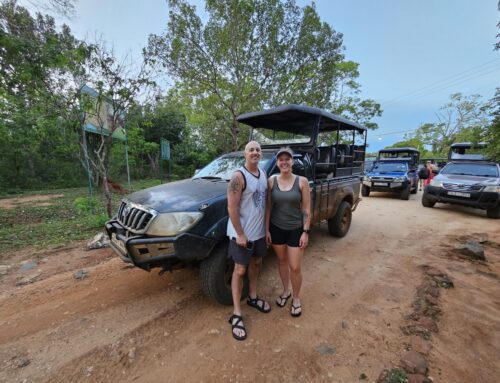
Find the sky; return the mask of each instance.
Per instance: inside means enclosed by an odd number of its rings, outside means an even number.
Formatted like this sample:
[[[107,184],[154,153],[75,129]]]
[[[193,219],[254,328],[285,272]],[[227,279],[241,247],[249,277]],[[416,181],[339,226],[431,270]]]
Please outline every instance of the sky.
[[[382,116],[374,119],[380,128],[368,133],[369,152],[373,152],[404,139],[404,134],[416,130],[422,123],[437,122],[436,114],[447,101],[452,93],[460,92],[466,95],[479,94],[485,102],[493,97],[496,87],[500,87],[500,52],[493,49],[499,29],[495,26],[500,19],[497,0],[316,0],[315,5],[320,18],[343,35],[345,59],[359,63],[361,91],[361,98],[370,98],[380,103],[383,111]],[[78,0],[75,18],[65,21],[77,37],[91,39],[98,35],[114,47],[117,54],[121,56],[128,55],[139,60],[141,50],[147,43],[149,34],[160,34],[165,31],[168,18],[168,8],[165,0]],[[187,0],[202,13],[204,9],[204,0]],[[301,7],[312,2],[304,0],[296,0]]]

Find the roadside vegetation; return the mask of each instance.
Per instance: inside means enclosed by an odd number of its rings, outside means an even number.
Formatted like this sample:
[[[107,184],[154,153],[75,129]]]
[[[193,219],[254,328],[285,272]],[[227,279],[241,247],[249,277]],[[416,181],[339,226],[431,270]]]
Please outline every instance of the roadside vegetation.
[[[87,188],[72,188],[70,189],[57,189],[33,191],[12,195],[6,195],[0,196],[0,246],[4,255],[11,251],[27,248],[37,249],[52,246],[62,246],[75,241],[91,239],[96,233],[103,230],[104,224],[108,219],[105,207],[105,201],[100,192],[91,199]],[[131,186],[133,191],[160,184],[160,179],[151,179],[138,182],[134,182]],[[114,193],[112,197],[114,211],[118,207],[121,196]],[[39,196],[48,197],[41,200],[35,200]]]
[[[169,12],[164,34],[150,35],[139,62],[118,57],[108,43],[102,40],[84,41],[74,36],[70,28],[45,13],[51,8],[63,16],[75,13],[75,0],[33,1],[39,12],[31,12],[14,0],[0,0],[0,161],[0,194],[16,194],[31,190],[85,187],[89,179],[105,200],[105,213],[109,218],[113,213],[112,184],[125,185],[129,174],[132,180],[156,178],[183,179],[221,153],[242,148],[248,137],[248,128],[238,123],[236,117],[242,113],[292,103],[318,107],[364,125],[373,131],[379,128],[374,120],[384,112],[379,102],[361,97],[360,64],[348,59],[342,33],[321,19],[314,4],[299,6],[295,1],[273,0],[229,1],[205,1],[205,17],[187,0],[167,0]],[[414,146],[420,150],[422,157],[443,157],[449,144],[458,140],[489,143],[491,157],[500,160],[500,89],[492,100],[483,100],[479,95],[452,94],[448,103],[441,107],[436,104],[436,120],[418,126],[395,146]],[[161,151],[161,142],[169,142],[168,150]]]

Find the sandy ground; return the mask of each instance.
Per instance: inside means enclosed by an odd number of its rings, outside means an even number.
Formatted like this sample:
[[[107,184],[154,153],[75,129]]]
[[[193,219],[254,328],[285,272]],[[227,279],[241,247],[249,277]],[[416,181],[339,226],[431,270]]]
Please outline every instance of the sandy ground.
[[[415,336],[404,335],[402,328],[410,323],[418,286],[426,279],[421,265],[432,266],[447,274],[455,288],[439,289],[437,325],[425,345],[428,349],[429,376],[436,382],[498,382],[500,378],[500,221],[487,219],[483,211],[440,205],[432,209],[421,207],[419,194],[406,201],[380,193],[374,193],[368,198],[364,198],[355,212],[350,232],[342,239],[329,237],[325,224],[313,229],[303,268],[303,316],[292,319],[288,307],[281,309],[274,304],[271,313],[264,315],[244,304],[244,316],[249,338],[243,342],[233,341],[227,321],[232,309],[207,300],[202,294],[197,270],[181,270],[161,276],[125,266],[109,249],[83,251],[84,242],[38,252],[26,251],[3,255],[0,283],[0,382],[291,382],[358,382],[364,373],[368,382],[374,382],[382,370],[400,365],[401,356],[410,348]],[[259,281],[259,294],[273,301],[280,291],[276,259],[272,254],[265,259]],[[471,261],[458,256],[455,247],[468,239],[482,240],[487,262]],[[88,273],[85,279],[75,279],[74,273],[83,269]]]

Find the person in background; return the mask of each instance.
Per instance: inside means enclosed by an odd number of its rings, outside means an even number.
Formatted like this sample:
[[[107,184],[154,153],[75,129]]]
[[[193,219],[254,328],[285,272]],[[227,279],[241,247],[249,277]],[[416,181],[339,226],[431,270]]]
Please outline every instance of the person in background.
[[[233,314],[229,319],[232,329],[232,335],[237,340],[246,340],[247,334],[243,322],[241,307],[240,303],[243,286],[244,275],[248,272],[249,286],[249,296],[247,301],[248,305],[255,308],[264,313],[272,311],[269,303],[257,296],[257,279],[260,262],[267,252],[264,221],[267,186],[267,174],[258,166],[261,158],[261,147],[256,141],[250,141],[245,148],[245,165],[234,172],[228,186],[228,209],[229,217],[227,231],[230,240],[229,243],[228,254],[234,261],[235,265],[231,282],[233,305]]]
[[[425,182],[425,185],[429,185],[434,176],[433,169],[431,162],[432,161],[426,161],[426,168],[428,173],[428,177]]]
[[[419,188],[420,192],[424,187],[425,189],[425,183],[428,177],[429,177],[429,173],[427,168],[425,164],[419,164],[418,169],[419,184]]]
[[[302,283],[302,267],[304,251],[309,242],[310,214],[310,188],[307,178],[292,174],[293,158],[293,151],[289,148],[282,148],[277,153],[277,165],[280,171],[279,175],[271,177],[268,182],[268,194],[266,210],[266,243],[271,244],[279,260],[279,271],[282,283],[283,289],[276,302],[279,307],[284,307],[291,296],[291,316],[296,317],[301,316],[302,310],[300,295]],[[290,281],[292,290],[290,291]]]

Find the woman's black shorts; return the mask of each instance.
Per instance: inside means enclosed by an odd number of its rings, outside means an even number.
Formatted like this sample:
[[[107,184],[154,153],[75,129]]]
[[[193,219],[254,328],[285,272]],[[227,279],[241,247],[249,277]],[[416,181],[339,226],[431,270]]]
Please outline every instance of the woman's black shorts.
[[[278,227],[271,222],[269,230],[271,235],[271,243],[277,245],[281,245],[285,244],[291,247],[300,247],[300,238],[303,232],[302,224],[298,229],[288,230],[284,230]]]

